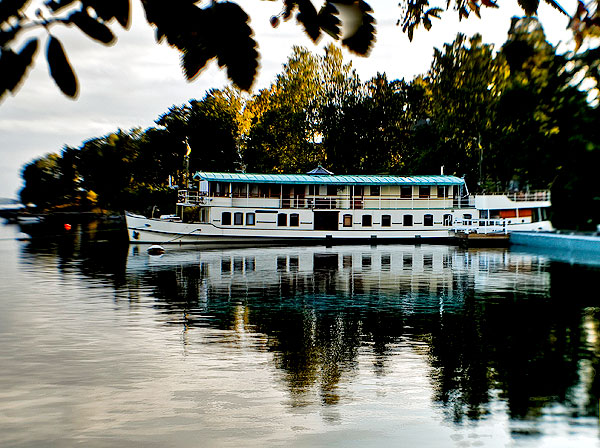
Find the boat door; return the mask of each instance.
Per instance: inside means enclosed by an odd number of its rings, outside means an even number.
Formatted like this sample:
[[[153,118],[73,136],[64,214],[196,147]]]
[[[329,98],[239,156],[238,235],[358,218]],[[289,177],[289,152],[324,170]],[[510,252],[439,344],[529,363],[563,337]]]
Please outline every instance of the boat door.
[[[320,211],[314,210],[314,230],[338,230],[339,215],[339,211]]]

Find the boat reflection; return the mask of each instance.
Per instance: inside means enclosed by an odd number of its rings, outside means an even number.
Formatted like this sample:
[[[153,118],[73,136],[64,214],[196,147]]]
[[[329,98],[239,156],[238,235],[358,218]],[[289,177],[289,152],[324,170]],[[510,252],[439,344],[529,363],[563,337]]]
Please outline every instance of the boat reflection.
[[[463,250],[451,246],[360,246],[233,249],[227,250],[170,249],[161,257],[148,256],[143,246],[132,246],[127,258],[125,279],[130,295],[150,290],[163,319],[170,325],[181,325],[184,332],[206,327],[224,330],[215,342],[231,344],[252,339],[252,350],[268,350],[289,391],[293,406],[302,406],[318,400],[328,407],[346,399],[348,387],[366,364],[376,377],[384,377],[406,357],[416,355],[426,361],[434,401],[442,409],[446,418],[455,422],[485,418],[494,408],[505,406],[510,417],[525,421],[543,418],[548,409],[572,417],[598,417],[599,380],[594,374],[600,356],[598,325],[600,313],[594,287],[598,271],[554,263],[542,256],[499,250]]]

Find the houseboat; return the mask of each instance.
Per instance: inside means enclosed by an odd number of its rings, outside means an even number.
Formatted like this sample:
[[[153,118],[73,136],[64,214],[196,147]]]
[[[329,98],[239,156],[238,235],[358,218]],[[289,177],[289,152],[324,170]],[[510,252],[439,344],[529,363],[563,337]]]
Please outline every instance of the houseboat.
[[[236,243],[327,242],[332,243],[368,241],[373,242],[400,242],[404,240],[431,239],[449,239],[459,233],[479,233],[508,232],[514,230],[551,230],[552,226],[547,216],[550,200],[549,191],[517,192],[498,194],[470,195],[463,178],[447,175],[415,176],[365,175],[335,175],[320,167],[306,174],[263,174],[198,172],[193,176],[194,188],[179,191],[176,214],[155,219],[125,212],[129,239],[133,243]]]

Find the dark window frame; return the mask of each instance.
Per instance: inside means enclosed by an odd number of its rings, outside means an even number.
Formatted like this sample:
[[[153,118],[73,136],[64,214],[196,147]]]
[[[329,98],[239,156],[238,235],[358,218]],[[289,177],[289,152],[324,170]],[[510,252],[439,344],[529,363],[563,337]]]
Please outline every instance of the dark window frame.
[[[434,221],[433,214],[426,214],[424,215],[423,224],[425,226],[432,226],[434,225]]]
[[[299,215],[298,213],[293,213],[289,215],[289,226],[292,227],[299,227],[300,222]]]
[[[244,221],[244,217],[242,212],[235,212],[233,218],[234,218],[233,221],[234,225],[240,226],[243,225]]]
[[[277,218],[277,226],[280,227],[287,227],[287,216],[289,216],[285,213],[278,213]]]
[[[221,219],[221,224],[224,225],[231,225],[232,220],[231,219],[231,212],[222,212]]]

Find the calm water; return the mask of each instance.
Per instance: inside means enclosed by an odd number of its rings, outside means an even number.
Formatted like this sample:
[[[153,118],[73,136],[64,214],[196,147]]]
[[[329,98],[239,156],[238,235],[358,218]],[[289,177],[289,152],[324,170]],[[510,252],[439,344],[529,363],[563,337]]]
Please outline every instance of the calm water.
[[[17,226],[0,225],[0,447],[107,446],[181,447],[326,446],[475,447],[479,446],[576,447],[600,446],[599,409],[600,300],[598,259],[587,265],[563,263],[546,254],[496,250],[466,250],[444,246],[383,246],[301,247],[210,250],[170,247],[163,257],[148,256],[146,248],[113,243],[114,235],[98,226],[74,228],[69,234],[49,235],[50,229],[26,241]]]

